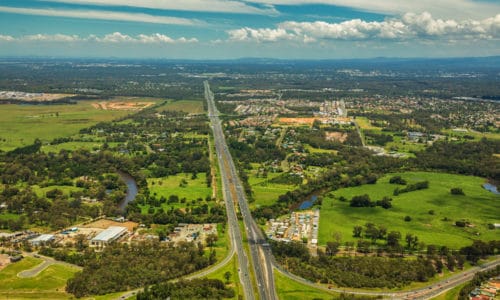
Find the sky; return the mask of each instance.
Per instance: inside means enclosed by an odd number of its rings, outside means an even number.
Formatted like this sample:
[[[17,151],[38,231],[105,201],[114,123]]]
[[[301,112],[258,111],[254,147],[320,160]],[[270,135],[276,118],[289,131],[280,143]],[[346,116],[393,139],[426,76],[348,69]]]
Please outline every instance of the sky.
[[[331,59],[385,57],[459,57],[500,55],[500,0],[0,0],[0,56],[79,57],[152,58],[177,59],[230,59],[254,57],[288,59]]]

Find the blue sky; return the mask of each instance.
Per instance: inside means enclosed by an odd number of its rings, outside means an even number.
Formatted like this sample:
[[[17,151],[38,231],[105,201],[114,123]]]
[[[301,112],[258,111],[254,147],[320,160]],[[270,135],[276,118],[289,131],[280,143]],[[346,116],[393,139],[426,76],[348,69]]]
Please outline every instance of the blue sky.
[[[488,0],[246,0],[5,0],[0,2],[0,56],[106,57],[216,59],[252,57],[315,59],[357,58],[385,56],[390,57],[432,57],[500,55],[500,1]]]

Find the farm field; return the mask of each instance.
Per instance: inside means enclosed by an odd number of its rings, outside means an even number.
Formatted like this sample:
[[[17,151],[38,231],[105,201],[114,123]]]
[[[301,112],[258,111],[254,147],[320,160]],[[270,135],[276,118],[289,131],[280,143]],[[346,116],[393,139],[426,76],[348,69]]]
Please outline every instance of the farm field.
[[[48,142],[57,137],[68,137],[78,133],[80,129],[91,126],[99,122],[109,121],[126,115],[130,112],[125,111],[105,110],[96,109],[92,105],[96,101],[80,101],[74,105],[67,104],[65,105],[16,105],[12,104],[0,105],[0,112],[2,116],[0,120],[0,150],[8,151],[21,146],[32,144],[37,137],[43,142]]]
[[[180,111],[185,112],[191,114],[201,114],[205,113],[203,106],[203,101],[201,100],[180,100],[176,101],[170,101],[166,104],[162,106],[157,110],[162,111]]]
[[[322,246],[332,239],[333,232],[340,232],[344,241],[357,241],[352,236],[353,226],[358,225],[364,225],[369,222],[379,225],[383,225],[390,231],[400,231],[403,237],[407,232],[415,235],[426,244],[445,245],[453,249],[468,245],[475,239],[489,240],[498,239],[499,235],[498,231],[488,229],[488,224],[498,222],[498,211],[500,211],[500,197],[482,188],[483,178],[468,176],[427,172],[407,172],[390,174],[383,177],[375,184],[341,189],[327,194],[324,198],[322,204],[319,231],[319,242]],[[349,201],[342,202],[337,199],[342,196],[349,200],[354,196],[368,194],[372,201],[381,199],[385,196],[392,198],[392,208],[386,210],[380,207],[355,208],[349,206]],[[389,184],[389,179],[395,175],[400,175],[410,183],[427,180],[430,188],[393,196],[393,191],[399,185]],[[474,226],[461,228],[454,225],[456,220],[466,220]],[[461,187],[466,195],[450,195],[450,188]],[[409,216],[413,219],[409,222],[404,221],[405,216]],[[335,199],[330,196],[335,195]]]
[[[67,279],[71,278],[78,269],[60,265],[52,265],[48,267],[35,277],[31,278],[20,278],[16,275],[22,271],[32,268],[42,262],[42,260],[30,257],[26,257],[22,261],[9,265],[0,271],[0,298],[5,299],[66,299],[73,298],[72,295],[65,292],[65,287]]]

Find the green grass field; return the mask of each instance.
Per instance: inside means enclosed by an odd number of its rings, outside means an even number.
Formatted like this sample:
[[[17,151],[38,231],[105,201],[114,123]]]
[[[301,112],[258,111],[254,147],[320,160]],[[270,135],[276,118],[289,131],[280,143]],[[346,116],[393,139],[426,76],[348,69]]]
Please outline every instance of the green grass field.
[[[166,104],[162,106],[157,110],[160,111],[180,111],[185,112],[191,114],[201,114],[205,113],[204,109],[203,108],[203,100],[180,100],[176,101],[170,101]]]
[[[243,295],[243,291],[240,282],[238,274],[238,262],[236,254],[227,264],[218,270],[210,274],[207,278],[214,279],[218,279],[226,283],[226,279],[224,278],[224,274],[229,271],[231,275],[228,285],[235,290],[235,295],[234,299],[238,299],[238,294]]]
[[[91,106],[95,101],[80,101],[74,105],[14,105],[12,104],[0,105],[0,114],[3,116],[0,119],[0,149],[6,151],[22,146],[30,144],[37,138],[41,139],[44,142],[48,142],[57,137],[67,137],[78,133],[80,129],[93,125],[99,122],[110,121],[119,117],[124,116],[130,113],[129,111],[99,110]]]
[[[52,152],[55,153],[59,153],[61,149],[72,151],[79,149],[84,149],[89,150],[91,151],[95,149],[99,149],[104,143],[104,141],[97,141],[93,142],[68,142],[55,145],[43,145],[41,148],[42,151],[46,153]],[[110,142],[108,143],[109,147],[115,147],[121,143],[114,142]]]
[[[332,299],[336,296],[340,295],[336,293],[330,293],[307,286],[292,280],[283,275],[279,272],[274,272],[275,281],[275,285],[279,299],[295,300],[318,299]]]
[[[454,249],[470,244],[473,239],[493,240],[498,239],[500,235],[498,231],[488,229],[487,224],[499,222],[500,197],[482,188],[485,180],[478,177],[426,172],[408,172],[387,175],[378,180],[377,184],[342,189],[332,192],[336,199],[326,196],[323,201],[321,209],[319,232],[319,243],[323,245],[332,238],[333,232],[340,232],[344,241],[356,241],[352,236],[352,230],[355,225],[363,225],[369,222],[379,225],[383,225],[390,231],[400,231],[403,237],[408,233],[416,234],[419,239],[427,244],[445,245]],[[342,195],[350,200],[355,195],[368,194],[372,200],[378,200],[385,196],[393,197],[393,207],[387,210],[380,207],[366,208],[354,208],[349,206],[349,202],[342,202],[337,199]],[[397,185],[389,184],[389,179],[394,175],[400,175],[409,182],[429,180],[429,188],[393,196],[393,192]],[[455,221],[463,219],[467,220],[475,226],[462,228],[454,226]],[[454,187],[461,187],[466,195],[462,196],[450,195],[450,189]],[[410,216],[413,221],[407,222],[403,221],[405,216]],[[429,214],[430,209],[434,211],[434,215]]]
[[[0,299],[65,299],[74,298],[72,295],[65,292],[66,281],[73,276],[78,269],[60,265],[51,265],[44,270],[38,275],[32,278],[20,278],[16,275],[21,271],[31,268],[41,263],[42,260],[29,257],[25,257],[22,261],[15,263],[9,265],[0,271]]]
[[[359,127],[364,130],[371,130],[375,132],[380,133],[382,129],[383,128],[377,127],[371,124],[368,118],[364,117],[356,116],[356,118],[355,120]]]
[[[282,174],[283,173],[268,173],[268,178],[257,178],[253,173],[249,177],[248,181],[252,188],[254,198],[256,202],[251,203],[251,208],[257,207],[263,205],[271,205],[276,202],[279,196],[286,193],[288,191],[292,190],[297,187],[293,185],[270,183],[269,180]]]
[[[172,207],[177,208],[183,208],[187,206],[187,204],[192,205],[192,200],[196,200],[194,205],[198,205],[204,203],[207,196],[212,197],[212,188],[206,185],[206,173],[198,173],[196,179],[191,179],[191,174],[180,173],[174,176],[170,176],[161,178],[153,178],[147,179],[149,189],[152,195],[156,195],[158,199],[162,196],[168,199],[172,195],[177,195],[179,199],[186,198],[186,203],[179,202],[170,204],[166,203],[162,204],[162,206],[166,211]],[[149,205],[143,205],[141,208],[143,213],[147,212]],[[185,187],[180,187],[181,180],[184,180],[188,183]],[[214,201],[209,201],[208,203],[210,207],[216,202]],[[204,200],[201,202],[197,201],[198,197]]]
[[[199,198],[205,199],[206,196],[212,196],[212,189],[206,185],[206,173],[198,173],[196,179],[191,179],[192,174],[181,173],[174,176],[170,176],[161,178],[154,178],[148,179],[148,186],[152,194],[156,193],[158,197],[163,196],[168,197],[171,195],[176,195],[180,198],[186,198],[187,200],[191,200]],[[180,187],[180,183],[184,179],[187,183],[186,187]]]

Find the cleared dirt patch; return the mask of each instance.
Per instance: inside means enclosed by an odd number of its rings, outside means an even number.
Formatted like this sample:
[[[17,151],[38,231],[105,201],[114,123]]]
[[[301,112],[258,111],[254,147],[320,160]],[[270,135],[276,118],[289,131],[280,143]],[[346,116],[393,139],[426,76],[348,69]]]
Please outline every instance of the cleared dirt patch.
[[[133,229],[138,227],[139,224],[135,222],[128,221],[124,222],[119,222],[111,220],[103,219],[101,219],[94,222],[85,225],[84,228],[97,228],[106,229],[111,226],[117,226],[126,227],[129,231],[133,231]]]
[[[334,141],[338,141],[342,143],[347,139],[347,134],[340,132],[326,132],[325,136],[326,140],[331,141],[336,140]]]
[[[155,104],[154,102],[137,102],[131,101],[127,102],[123,101],[114,101],[110,102],[104,102],[92,103],[92,106],[97,109],[108,110],[117,110],[138,111],[144,109],[151,106]]]
[[[2,269],[10,263],[10,260],[8,255],[4,254],[0,254],[0,270]]]
[[[284,124],[307,125],[312,126],[313,122],[316,120],[322,121],[325,118],[279,118],[279,122]]]

